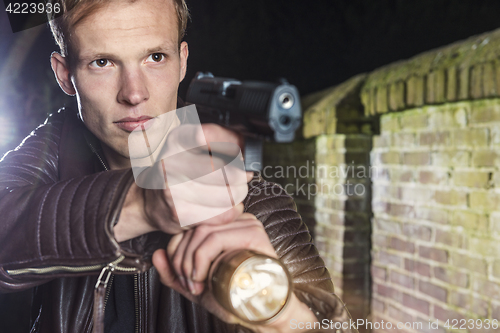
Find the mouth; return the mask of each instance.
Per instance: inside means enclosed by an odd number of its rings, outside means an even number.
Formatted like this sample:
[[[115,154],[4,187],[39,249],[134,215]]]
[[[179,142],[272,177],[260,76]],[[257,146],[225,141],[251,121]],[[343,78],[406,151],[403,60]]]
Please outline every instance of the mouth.
[[[113,123],[118,127],[123,130],[129,132],[131,132],[139,126],[143,126],[144,130],[148,128],[152,125],[152,121],[148,123],[153,117],[147,116],[143,116],[135,118],[133,117],[129,117],[123,118]]]

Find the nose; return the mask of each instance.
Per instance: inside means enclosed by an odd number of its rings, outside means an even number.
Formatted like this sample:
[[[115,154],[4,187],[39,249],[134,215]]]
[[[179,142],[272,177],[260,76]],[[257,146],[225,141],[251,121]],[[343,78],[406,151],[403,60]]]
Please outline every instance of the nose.
[[[120,79],[121,83],[117,98],[119,103],[134,106],[140,104],[140,103],[149,99],[149,92],[147,86],[146,78],[142,72],[138,69],[124,69],[121,74]]]

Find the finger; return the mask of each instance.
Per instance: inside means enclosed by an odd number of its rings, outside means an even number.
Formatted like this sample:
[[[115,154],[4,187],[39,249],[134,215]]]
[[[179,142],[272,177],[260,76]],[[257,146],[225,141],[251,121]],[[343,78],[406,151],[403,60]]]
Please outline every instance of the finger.
[[[186,290],[190,289],[187,280],[191,277],[184,274],[182,268],[185,255],[185,250],[190,242],[191,239],[194,232],[194,230],[189,230],[185,232],[184,231],[184,235],[181,240],[177,246],[173,255],[169,259],[171,263],[175,273],[179,278],[182,285]]]
[[[152,258],[152,262],[159,274],[161,282],[165,285],[181,293],[186,293],[186,289],[184,289],[179,280],[171,268],[168,259],[165,249],[157,249],[153,254]]]
[[[193,255],[194,260],[195,274],[192,280],[199,281],[204,281],[207,277],[209,268],[213,260],[223,251],[230,251],[240,249],[245,249],[257,251],[275,258],[277,257],[273,247],[270,243],[269,238],[261,223],[255,220],[246,221],[247,226],[243,228],[225,230],[210,234],[200,245],[195,251]]]
[[[257,221],[254,215],[247,213],[243,213],[233,223],[222,225],[211,225],[203,224],[196,227],[193,231],[192,235],[189,240],[189,243],[185,249],[182,265],[182,270],[184,275],[188,280],[188,286],[190,286],[190,282],[196,274],[194,267],[194,259],[193,254],[205,240],[208,237],[213,233],[229,229],[247,228],[249,224]],[[209,258],[210,262],[218,256],[216,253],[214,258]]]

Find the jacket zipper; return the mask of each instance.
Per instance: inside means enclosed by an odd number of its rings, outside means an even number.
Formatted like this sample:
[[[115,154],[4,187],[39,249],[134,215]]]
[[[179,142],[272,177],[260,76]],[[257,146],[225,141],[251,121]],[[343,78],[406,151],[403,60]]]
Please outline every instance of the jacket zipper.
[[[138,282],[139,276],[140,275],[136,274],[134,276],[134,291],[135,319],[135,333],[139,333],[139,317],[138,290]]]
[[[106,171],[110,171],[109,170],[103,160],[100,155],[94,147],[89,141],[86,136],[87,143],[90,147],[92,151],[98,158],[100,162]]]
[[[74,273],[82,272],[95,271],[109,266],[113,266],[114,270],[130,272],[131,271],[137,271],[137,269],[135,268],[119,267],[118,264],[126,258],[122,255],[114,261],[108,264],[104,264],[85,266],[74,267],[70,266],[53,266],[38,268],[25,268],[21,269],[7,270],[7,273],[12,276],[15,276],[27,274],[46,274],[58,272],[76,272]]]
[[[135,333],[139,333],[139,317],[138,294],[138,274],[134,274],[134,299],[135,305],[134,303],[135,309]],[[106,293],[104,301],[103,313],[105,310],[106,306],[109,296],[113,279],[112,271],[120,267],[115,267],[110,271],[111,277],[108,285],[108,281],[105,281]],[[94,147],[89,141],[86,136],[87,145],[88,144],[92,151],[98,158],[101,164],[106,171],[110,171],[106,165],[100,155]],[[96,290],[99,284],[99,280],[96,286]],[[105,267],[101,275],[104,273]],[[138,270],[133,270],[136,271]]]

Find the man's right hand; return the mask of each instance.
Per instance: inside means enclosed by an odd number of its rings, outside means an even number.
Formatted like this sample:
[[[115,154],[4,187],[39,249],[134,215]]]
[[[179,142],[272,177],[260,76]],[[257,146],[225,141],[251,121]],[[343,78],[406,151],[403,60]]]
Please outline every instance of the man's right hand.
[[[210,212],[223,202],[214,199],[214,193],[227,193],[226,184],[215,184],[206,180],[199,180],[180,192],[182,197],[180,199],[178,191],[175,204],[168,184],[165,190],[152,190],[140,188],[136,183],[132,184],[127,194],[118,222],[114,228],[115,239],[120,242],[154,231],[161,231],[171,234],[177,234],[183,231],[177,214],[176,209],[195,212]],[[208,142],[227,142],[242,145],[242,138],[236,133],[214,124],[202,124],[203,133],[194,127],[192,133],[183,131],[176,137],[175,131],[168,139],[177,141],[196,140],[203,144],[204,138]],[[243,213],[243,204],[238,204],[218,215],[202,220],[203,224],[225,224],[233,221]],[[198,156],[193,152],[187,158],[189,167],[194,168],[202,163],[207,163],[206,154]],[[168,163],[170,174],[177,172],[182,173],[185,166],[179,163],[179,166],[175,163]],[[223,161],[218,160],[217,156],[212,154],[213,165],[224,165]],[[246,172],[246,179],[248,183],[252,178],[254,173]],[[247,191],[246,184],[240,184],[239,192]],[[179,170],[171,170],[177,168]]]

